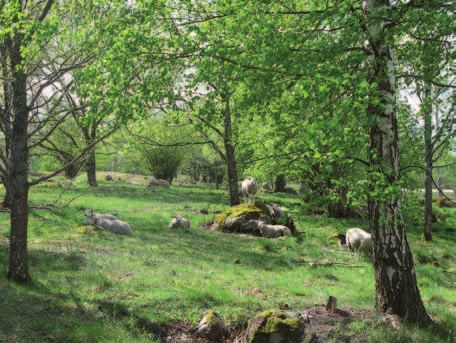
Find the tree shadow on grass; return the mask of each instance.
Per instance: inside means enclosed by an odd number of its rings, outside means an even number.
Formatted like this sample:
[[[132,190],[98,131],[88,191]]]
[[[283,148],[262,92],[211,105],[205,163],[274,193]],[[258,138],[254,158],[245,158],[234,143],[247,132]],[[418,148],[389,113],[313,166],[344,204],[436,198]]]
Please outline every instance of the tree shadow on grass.
[[[60,293],[50,289],[41,284],[32,281],[29,285],[19,285],[6,279],[6,269],[8,257],[8,245],[4,241],[0,245],[0,302],[1,306],[0,317],[0,342],[97,342],[113,339],[113,328],[105,325],[104,319],[96,314],[85,311],[79,306],[75,306],[68,301],[69,295]],[[34,266],[35,272],[39,270],[44,271],[49,268],[72,271],[81,267],[84,263],[84,259],[79,254],[33,250],[30,255],[30,263]]]

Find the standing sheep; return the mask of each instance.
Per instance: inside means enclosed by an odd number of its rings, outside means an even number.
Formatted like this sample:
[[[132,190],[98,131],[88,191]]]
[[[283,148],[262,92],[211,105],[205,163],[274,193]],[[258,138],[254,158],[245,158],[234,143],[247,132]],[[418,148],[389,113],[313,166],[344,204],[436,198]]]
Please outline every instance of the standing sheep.
[[[241,191],[244,197],[244,203],[247,195],[248,197],[248,201],[250,204],[250,200],[252,196],[252,202],[254,202],[254,196],[258,191],[258,186],[255,178],[251,178],[247,179],[242,182]]]
[[[179,215],[175,216],[169,225],[170,230],[171,229],[184,228],[190,228],[190,221],[187,219]]]
[[[110,219],[106,219],[90,210],[87,210],[85,214],[88,224],[101,227],[106,230],[119,234],[130,235],[132,232],[132,230],[128,223],[115,219],[114,220]],[[106,215],[109,216],[111,215]]]
[[[350,252],[354,251],[356,259],[359,259],[360,252],[364,252],[366,254],[371,255],[373,251],[373,246],[371,234],[366,232],[361,229],[357,228],[352,228],[347,230],[346,237],[346,243],[348,248]]]

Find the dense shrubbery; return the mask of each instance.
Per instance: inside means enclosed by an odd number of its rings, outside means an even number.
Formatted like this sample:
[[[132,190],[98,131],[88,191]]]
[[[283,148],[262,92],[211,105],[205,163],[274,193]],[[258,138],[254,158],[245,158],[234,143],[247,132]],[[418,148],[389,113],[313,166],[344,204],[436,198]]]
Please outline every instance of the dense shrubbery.
[[[171,184],[174,178],[177,174],[177,170],[181,164],[183,157],[183,153],[179,148],[175,147],[156,147],[158,148],[142,149],[141,151],[146,167],[152,174],[155,178],[163,180],[167,180]]]

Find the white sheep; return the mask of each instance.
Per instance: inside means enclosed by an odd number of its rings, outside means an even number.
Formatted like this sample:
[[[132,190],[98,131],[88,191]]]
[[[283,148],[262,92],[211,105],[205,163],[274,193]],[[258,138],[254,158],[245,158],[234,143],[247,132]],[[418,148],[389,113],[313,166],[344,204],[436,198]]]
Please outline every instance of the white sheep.
[[[87,221],[90,225],[99,226],[106,230],[113,232],[113,233],[129,235],[132,233],[132,229],[128,223],[115,219],[114,220],[110,219],[106,219],[95,213],[91,210],[85,212],[85,214]]]
[[[191,225],[189,220],[179,215],[175,216],[177,217],[174,217],[169,225],[170,230],[171,229],[184,228],[190,228],[190,224]]]
[[[244,203],[247,195],[248,197],[248,201],[250,204],[250,200],[252,196],[252,202],[254,202],[254,196],[258,191],[258,186],[255,178],[251,178],[247,179],[242,182],[241,191],[244,197]]]
[[[283,218],[286,218],[288,210],[285,208],[278,206],[280,205],[274,204],[273,204],[270,211],[271,217],[275,220]]]
[[[86,210],[85,213],[86,218],[90,216],[96,216],[103,219],[112,220],[118,220],[118,219],[115,215],[111,214],[102,214],[94,213],[93,210]]]
[[[291,232],[288,227],[281,225],[268,225],[263,221],[259,221],[258,223],[258,227],[263,235],[264,237],[271,238],[278,237],[287,236],[291,237]]]
[[[371,234],[366,232],[361,229],[357,228],[352,228],[347,230],[346,237],[346,243],[351,255],[351,252],[354,251],[356,259],[359,259],[360,252],[364,252],[366,254],[372,254],[373,250],[373,246]]]

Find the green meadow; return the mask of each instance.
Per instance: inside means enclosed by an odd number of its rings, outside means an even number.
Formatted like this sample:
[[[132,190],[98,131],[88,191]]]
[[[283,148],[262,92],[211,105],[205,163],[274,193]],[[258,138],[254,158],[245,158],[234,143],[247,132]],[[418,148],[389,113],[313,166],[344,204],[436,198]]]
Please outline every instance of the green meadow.
[[[197,324],[205,310],[216,310],[229,325],[241,327],[258,312],[286,306],[292,310],[303,310],[308,306],[326,303],[329,296],[337,297],[339,306],[374,311],[375,284],[372,262],[367,256],[357,261],[327,237],[351,227],[368,228],[366,220],[334,220],[322,215],[311,216],[301,212],[299,195],[259,193],[256,200],[280,204],[290,210],[300,234],[286,239],[267,239],[244,235],[226,234],[209,230],[208,225],[217,213],[228,208],[228,191],[211,186],[180,183],[178,178],[171,188],[149,188],[141,176],[134,183],[123,176],[122,181],[108,182],[99,174],[99,187],[92,189],[85,184],[85,176],[79,176],[70,188],[59,178],[32,188],[30,192],[29,247],[29,262],[33,285],[23,286],[7,281],[9,230],[9,212],[0,212],[0,342],[161,342],[159,334],[177,323]],[[435,322],[433,327],[424,330],[407,324],[401,332],[390,329],[375,318],[367,318],[351,324],[347,329],[352,337],[357,337],[363,342],[453,342],[456,328],[456,209],[441,209],[446,220],[434,224],[434,243],[421,242],[422,225],[408,223],[408,237],[415,260],[418,283],[425,305]],[[120,219],[129,223],[134,231],[132,236],[121,236],[87,225],[84,215],[86,208],[102,214],[115,212]],[[177,213],[191,220],[191,229],[170,230],[167,225]],[[201,214],[201,209],[207,209],[209,214]],[[328,336],[328,343],[337,340]]]

